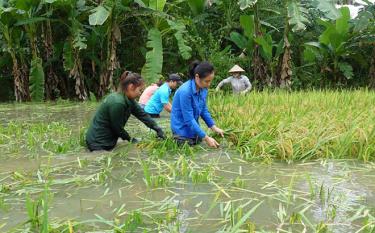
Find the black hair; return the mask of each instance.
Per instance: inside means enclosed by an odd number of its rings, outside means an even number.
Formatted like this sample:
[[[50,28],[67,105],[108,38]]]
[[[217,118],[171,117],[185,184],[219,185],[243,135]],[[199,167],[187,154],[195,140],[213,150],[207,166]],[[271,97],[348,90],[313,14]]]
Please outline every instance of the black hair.
[[[181,78],[179,74],[173,73],[174,74],[170,74],[167,79],[168,83],[170,81],[181,81]]]
[[[144,81],[140,74],[131,72],[132,71],[126,71],[121,75],[120,80],[119,90],[125,91],[130,84],[132,84],[136,87],[142,86],[144,83]]]
[[[157,81],[156,84],[158,87],[159,87],[163,85],[164,83],[163,79],[159,79],[158,83]]]
[[[194,79],[195,75],[198,74],[200,79],[203,79],[209,75],[214,71],[214,68],[212,64],[206,61],[201,62],[197,60],[195,60],[190,64],[189,71],[189,77],[190,79]]]

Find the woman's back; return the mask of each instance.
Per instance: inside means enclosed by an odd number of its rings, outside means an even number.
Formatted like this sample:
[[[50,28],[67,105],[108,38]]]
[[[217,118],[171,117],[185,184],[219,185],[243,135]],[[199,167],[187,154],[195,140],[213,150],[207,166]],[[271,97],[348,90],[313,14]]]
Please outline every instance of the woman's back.
[[[146,105],[147,103],[155,92],[159,87],[157,84],[154,84],[146,88],[140,97],[139,102],[141,104]]]

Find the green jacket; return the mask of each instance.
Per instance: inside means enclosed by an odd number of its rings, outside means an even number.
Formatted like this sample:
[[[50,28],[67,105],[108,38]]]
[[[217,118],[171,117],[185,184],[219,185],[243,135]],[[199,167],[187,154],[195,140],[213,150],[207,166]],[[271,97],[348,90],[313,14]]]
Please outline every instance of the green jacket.
[[[153,119],[146,113],[142,109],[135,100],[130,100],[123,94],[115,92],[106,97],[95,114],[91,124],[86,134],[86,142],[90,148],[96,148],[109,149],[115,146],[119,137],[129,141],[131,138],[129,134],[123,129],[131,114],[137,118],[150,128],[158,132],[161,130]]]

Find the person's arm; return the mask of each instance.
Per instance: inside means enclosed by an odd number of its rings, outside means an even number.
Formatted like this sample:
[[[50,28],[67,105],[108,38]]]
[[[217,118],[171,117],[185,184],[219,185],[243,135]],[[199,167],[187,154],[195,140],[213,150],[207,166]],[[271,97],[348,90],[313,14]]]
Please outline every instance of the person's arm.
[[[172,108],[171,104],[169,102],[169,96],[170,94],[168,90],[166,89],[164,89],[160,94],[160,101],[163,105],[164,109],[168,112],[171,112],[171,108]]]
[[[172,109],[172,105],[168,102],[167,104],[164,104],[164,109],[168,112],[170,113]]]
[[[192,105],[192,99],[193,97],[187,92],[182,92],[180,96],[181,109],[183,109],[182,113],[184,124],[185,124],[189,125],[191,130],[200,138],[204,140],[210,147],[216,148],[220,145],[219,144],[216,140],[208,136],[200,127],[197,121],[194,117],[194,113]]]
[[[155,130],[157,132],[157,136],[161,138],[165,138],[164,133],[163,131],[151,117],[134,101],[131,102],[133,102],[132,113],[136,118],[142,122],[148,127],[151,129]]]
[[[244,94],[251,90],[252,89],[252,85],[249,80],[248,77],[244,76],[243,76],[246,87],[246,89],[241,93],[245,93]]]
[[[115,104],[111,106],[110,107],[109,112],[110,122],[110,126],[112,130],[112,131],[115,135],[116,136],[122,138],[123,140],[127,140],[130,141],[130,136],[125,130],[123,127],[125,124],[125,117],[124,119],[125,111],[124,106],[121,104]]]
[[[224,131],[217,127],[215,124],[214,120],[213,120],[209,111],[207,107],[206,98],[205,99],[205,103],[202,112],[201,111],[201,116],[204,121],[208,127],[209,128],[214,132],[218,134],[223,137],[224,137]]]
[[[230,83],[232,77],[229,77],[223,80],[217,85],[216,90],[217,91],[225,84]]]

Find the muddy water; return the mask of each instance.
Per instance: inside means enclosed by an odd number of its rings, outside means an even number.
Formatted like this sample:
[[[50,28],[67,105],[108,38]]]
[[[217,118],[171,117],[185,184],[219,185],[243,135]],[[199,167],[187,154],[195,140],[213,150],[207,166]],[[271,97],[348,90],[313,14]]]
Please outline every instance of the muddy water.
[[[56,161],[50,162],[56,169],[50,177],[52,183],[50,189],[53,194],[49,216],[53,219],[60,220],[76,219],[81,220],[96,219],[98,215],[106,219],[112,219],[135,210],[142,211],[147,214],[163,214],[165,209],[161,209],[162,205],[169,199],[171,205],[175,205],[182,217],[181,224],[188,230],[206,232],[216,232],[223,228],[227,220],[222,210],[231,200],[235,208],[251,200],[255,203],[244,208],[243,212],[247,211],[258,202],[263,201],[262,205],[251,215],[250,221],[256,225],[257,229],[264,229],[274,231],[279,228],[281,220],[277,217],[281,207],[285,210],[288,216],[292,213],[297,213],[307,208],[304,215],[314,226],[320,222],[325,222],[333,232],[354,232],[362,227],[362,221],[350,220],[360,208],[375,208],[375,183],[373,179],[375,173],[372,165],[357,164],[349,161],[319,162],[304,164],[287,165],[282,163],[275,163],[271,165],[250,164],[225,160],[215,163],[216,171],[215,185],[211,183],[194,184],[190,181],[182,181],[172,182],[165,187],[150,189],[145,186],[142,169],[134,160],[128,158],[127,165],[115,166],[110,172],[110,176],[104,183],[88,181],[89,177],[94,177],[101,172],[103,167],[99,161],[92,158],[86,168],[79,168],[78,162],[66,163],[62,165]],[[35,197],[43,190],[43,186],[36,181],[32,186],[26,183],[18,185],[4,198],[8,209],[2,211],[0,222],[7,223],[7,230],[26,220],[24,197],[25,192],[35,193]],[[2,168],[2,178],[15,172],[22,174],[30,180],[37,180],[37,168],[36,164],[27,165],[19,161],[17,168],[14,161],[4,161],[3,165],[9,169]],[[242,187],[231,186],[236,177],[243,179]],[[211,160],[215,155],[209,154],[201,158],[202,162]],[[15,184],[14,179],[7,178],[2,183]],[[226,194],[222,193],[217,186],[222,187]],[[332,212],[335,207],[335,217],[330,216]],[[43,169],[43,162],[41,162],[38,169]],[[302,228],[294,225],[295,229]]]
[[[256,230],[275,232],[314,232],[320,223],[326,225],[331,232],[355,232],[363,227],[367,212],[373,214],[375,206],[375,164],[369,163],[365,164],[354,161],[322,161],[288,164],[276,162],[271,164],[253,163],[242,161],[239,156],[224,149],[212,151],[204,151],[194,158],[187,158],[191,166],[189,171],[209,169],[209,180],[202,182],[193,182],[191,177],[174,176],[167,166],[176,163],[178,155],[161,160],[151,160],[150,171],[152,175],[164,175],[168,182],[157,187],[147,187],[141,161],[147,161],[148,155],[123,141],[115,152],[89,153],[83,149],[76,153],[40,156],[37,160],[24,156],[7,157],[2,159],[0,169],[0,231],[4,232],[16,229],[26,229],[23,223],[28,220],[25,202],[27,193],[35,200],[42,196],[45,181],[49,180],[49,213],[50,223],[72,220],[79,221],[89,221],[97,230],[112,229],[100,219],[111,221],[118,218],[121,223],[132,211],[136,210],[143,214],[145,219],[145,229],[155,233],[158,229],[164,232],[225,232],[232,226],[237,224],[246,213],[259,203],[261,203],[246,220],[245,225],[249,226],[254,225]],[[54,121],[69,122],[73,128],[84,125],[94,110],[91,106],[71,106],[51,108],[38,107],[17,109],[15,116],[14,107],[10,106],[1,111],[1,122],[6,125],[9,119],[33,122]],[[147,130],[133,119],[131,128],[134,132]],[[164,127],[168,125],[165,118],[160,120]],[[291,216],[298,216],[295,221],[293,225]]]

